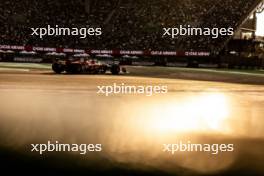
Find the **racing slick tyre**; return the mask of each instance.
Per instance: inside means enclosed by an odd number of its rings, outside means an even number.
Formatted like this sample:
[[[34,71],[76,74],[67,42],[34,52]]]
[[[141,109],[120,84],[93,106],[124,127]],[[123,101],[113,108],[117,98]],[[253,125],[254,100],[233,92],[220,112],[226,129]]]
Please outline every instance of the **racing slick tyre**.
[[[114,75],[118,75],[120,72],[120,66],[118,65],[112,65],[111,68],[111,73]]]
[[[61,74],[64,70],[64,66],[58,63],[53,63],[52,66],[52,70],[57,74]]]

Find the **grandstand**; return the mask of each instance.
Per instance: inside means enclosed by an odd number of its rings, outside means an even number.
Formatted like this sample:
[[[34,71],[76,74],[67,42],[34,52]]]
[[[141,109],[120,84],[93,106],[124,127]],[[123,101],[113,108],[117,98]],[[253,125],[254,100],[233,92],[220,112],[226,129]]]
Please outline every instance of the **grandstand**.
[[[0,44],[21,45],[27,45],[55,47],[91,48],[96,49],[118,49],[141,50],[219,50],[228,37],[221,37],[217,39],[212,39],[207,36],[191,37],[181,36],[176,39],[171,39],[162,37],[161,32],[162,27],[177,26],[185,24],[189,24],[195,27],[232,27],[237,29],[241,24],[253,11],[262,0],[250,0],[246,1],[228,0],[219,0],[215,1],[207,0],[188,0],[184,1],[176,0],[155,0],[151,1],[143,0],[128,0],[124,1],[118,0],[77,0],[64,1],[60,0],[55,1],[49,0],[37,0],[31,1],[7,0],[0,4],[1,13],[0,17],[1,23],[0,29],[1,33],[0,40]],[[47,37],[43,40],[34,36],[30,36],[30,28],[49,25],[53,25],[83,27],[87,25],[92,26],[101,26],[104,30],[104,35],[99,38],[92,37],[82,40],[72,37]]]
[[[167,51],[173,52],[177,50],[177,55],[184,56],[194,55],[195,56],[208,56],[208,54],[216,56],[230,52],[228,45],[234,36],[221,36],[215,39],[210,36],[178,36],[175,38],[170,38],[162,35],[162,29],[165,27],[177,27],[180,25],[188,25],[199,28],[233,28],[237,35],[246,25],[250,23],[248,19],[257,10],[259,10],[259,4],[263,4],[263,0],[218,0],[214,1],[210,0],[154,0],[150,1],[146,0],[70,0],[66,1],[60,0],[26,0],[22,1],[18,0],[6,0],[0,4],[1,15],[0,13],[0,45],[5,46],[27,46],[25,47],[14,47],[24,49],[31,50],[36,47],[42,47],[55,48],[55,52],[57,51],[62,52],[61,48],[76,48],[92,53],[105,54],[98,51],[103,50],[111,51],[106,54],[111,54],[117,53],[122,56],[121,50],[130,51],[141,51],[134,55],[145,55],[152,51],[161,51],[156,53],[167,53],[159,55],[170,55]],[[101,27],[103,30],[103,35],[96,37],[92,36],[82,39],[76,36],[50,37],[45,37],[41,39],[37,36],[31,36],[31,28],[43,27],[48,25],[54,26],[58,25],[62,27]],[[1,47],[3,51],[13,47]],[[181,54],[181,52],[191,52],[191,54],[187,53]],[[202,52],[197,54],[193,52]],[[92,52],[90,50],[97,50]]]

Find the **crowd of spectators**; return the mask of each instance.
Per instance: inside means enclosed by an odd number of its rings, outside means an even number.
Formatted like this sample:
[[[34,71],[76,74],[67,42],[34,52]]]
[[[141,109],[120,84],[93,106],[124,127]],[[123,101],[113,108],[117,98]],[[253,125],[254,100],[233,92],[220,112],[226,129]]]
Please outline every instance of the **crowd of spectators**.
[[[236,29],[243,19],[250,13],[260,0],[214,0],[150,0],[65,0],[3,0],[0,4],[0,44],[13,45],[29,45],[51,47],[67,47],[80,48],[103,49],[152,50],[217,50],[228,38],[226,35],[213,40],[210,36],[179,36],[174,39],[162,36],[163,32],[163,27],[176,27],[187,24],[194,27],[225,28],[232,27]],[[58,25],[62,27],[101,27],[103,30],[103,35],[97,37],[93,36],[82,39],[75,36],[54,37],[45,37],[41,39],[36,36],[30,36],[31,31],[30,28],[44,27],[48,25],[54,26]]]

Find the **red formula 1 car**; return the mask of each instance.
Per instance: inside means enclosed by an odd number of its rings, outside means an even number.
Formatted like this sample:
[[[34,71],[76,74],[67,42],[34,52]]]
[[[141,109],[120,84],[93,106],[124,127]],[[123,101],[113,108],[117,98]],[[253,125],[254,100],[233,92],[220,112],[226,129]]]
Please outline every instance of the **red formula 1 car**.
[[[104,64],[96,60],[87,58],[71,58],[73,59],[61,60],[59,59],[55,60],[53,64],[52,65],[52,69],[55,73],[60,74],[64,72],[71,74],[103,74],[107,72],[108,70],[114,75],[116,75],[120,73],[121,72],[121,68],[119,64],[119,63],[108,64]],[[125,72],[125,70],[123,67],[122,71]]]

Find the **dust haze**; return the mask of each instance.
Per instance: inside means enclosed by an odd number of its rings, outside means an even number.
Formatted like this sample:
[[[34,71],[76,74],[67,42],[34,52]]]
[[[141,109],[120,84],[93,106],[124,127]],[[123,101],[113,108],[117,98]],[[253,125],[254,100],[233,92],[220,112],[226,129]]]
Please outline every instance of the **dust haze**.
[[[158,168],[163,171],[171,173],[177,173],[183,168],[199,173],[215,173],[224,171],[233,167],[240,167],[253,168],[258,172],[264,172],[262,165],[264,156],[263,148],[264,144],[263,122],[264,106],[263,87],[258,86],[192,81],[146,78],[99,76],[74,76],[64,75],[60,77],[51,75],[1,75],[0,96],[0,123],[1,147],[7,148],[30,154],[30,144],[41,143],[47,143],[48,140],[63,143],[103,143],[103,152],[99,154],[89,154],[85,156],[87,162],[103,156],[114,163],[125,164],[140,168]],[[188,122],[183,121],[186,128],[181,128],[182,119],[187,119],[185,112],[194,111],[188,103],[191,98],[199,103],[209,94],[218,94],[225,97],[228,102],[228,113],[226,117],[217,121],[219,126],[212,128],[209,123],[203,121],[203,126],[192,126],[188,128]],[[107,97],[96,94],[98,85],[110,85],[114,83],[121,83],[125,78],[127,85],[154,85],[161,84],[168,85],[169,91],[167,95],[156,95],[149,97],[142,95],[118,95]],[[235,143],[235,151],[230,153],[222,153],[214,156],[204,152],[192,153],[178,153],[172,156],[163,152],[162,143],[175,143],[180,140],[185,141],[189,140],[195,143]],[[177,125],[163,130],[159,125],[161,121],[168,121],[175,116]],[[255,159],[250,162],[246,159],[250,157]],[[67,155],[77,155],[72,152]],[[203,109],[202,105],[197,111]],[[210,102],[213,104],[218,102]]]

